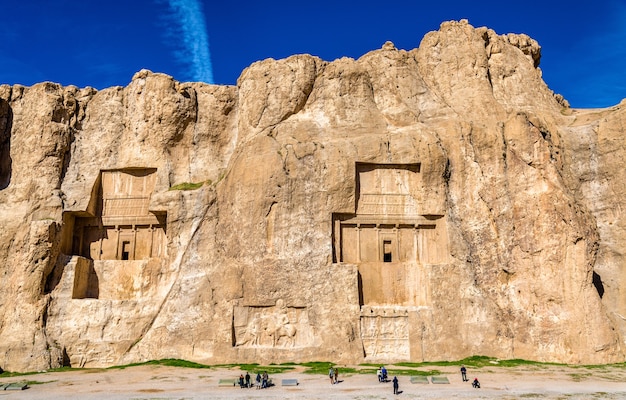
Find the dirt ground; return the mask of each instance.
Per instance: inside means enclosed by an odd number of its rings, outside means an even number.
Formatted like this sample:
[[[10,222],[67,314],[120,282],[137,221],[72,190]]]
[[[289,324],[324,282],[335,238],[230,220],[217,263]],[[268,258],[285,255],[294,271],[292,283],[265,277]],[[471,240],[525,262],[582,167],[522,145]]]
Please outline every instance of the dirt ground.
[[[146,365],[121,369],[89,369],[0,378],[0,384],[30,381],[29,387],[25,390],[0,391],[0,400],[21,399],[183,399],[365,399],[505,399],[626,399],[626,368],[611,367],[585,368],[541,366],[530,366],[510,368],[501,367],[468,369],[468,378],[478,377],[483,387],[474,390],[469,382],[463,382],[456,367],[437,367],[449,379],[450,384],[412,384],[408,376],[398,376],[401,394],[394,397],[392,383],[379,383],[374,375],[352,374],[340,375],[338,384],[331,384],[327,376],[306,374],[300,366],[293,371],[270,375],[275,386],[265,389],[243,389],[231,386],[219,386],[220,379],[236,379],[241,372],[238,368],[200,369]],[[298,379],[298,386],[281,386],[282,379]]]

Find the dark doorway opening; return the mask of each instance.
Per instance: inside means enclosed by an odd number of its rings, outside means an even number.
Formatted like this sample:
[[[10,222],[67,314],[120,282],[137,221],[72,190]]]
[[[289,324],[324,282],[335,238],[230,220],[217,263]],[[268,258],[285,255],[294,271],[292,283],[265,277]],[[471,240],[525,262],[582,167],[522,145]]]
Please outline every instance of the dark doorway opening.
[[[123,241],[122,245],[121,260],[129,260],[130,252],[130,242],[128,241]]]
[[[383,243],[383,262],[392,262],[391,240],[384,240]]]
[[[593,273],[592,280],[593,284],[596,289],[598,293],[600,298],[602,299],[605,291],[600,275],[598,274],[594,271]]]

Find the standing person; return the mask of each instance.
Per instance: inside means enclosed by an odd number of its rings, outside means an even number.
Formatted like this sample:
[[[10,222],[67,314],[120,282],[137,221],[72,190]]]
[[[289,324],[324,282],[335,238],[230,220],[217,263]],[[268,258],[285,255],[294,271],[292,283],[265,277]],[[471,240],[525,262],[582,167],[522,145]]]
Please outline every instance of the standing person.
[[[380,366],[377,371],[377,377],[379,382],[382,382],[382,371]]]
[[[334,382],[335,384],[338,383],[338,369],[339,368],[335,367],[334,372]]]
[[[467,374],[466,376],[467,371],[464,365],[462,365],[460,369],[461,375],[462,375],[462,379],[464,382],[468,381]]]
[[[269,377],[266,371],[265,371],[262,376],[262,388],[267,388],[268,386],[269,381]]]
[[[245,382],[246,388],[250,388],[250,376],[248,371],[245,376]]]
[[[334,384],[334,370],[331,365],[329,372],[329,376],[331,384]]]
[[[244,388],[244,378],[243,374],[240,374],[239,381],[240,388]]]
[[[256,376],[256,388],[259,389],[261,388],[261,380],[262,380],[260,372],[258,372]]]
[[[397,395],[399,391],[399,385],[398,380],[396,376],[394,376],[393,383],[394,395]]]

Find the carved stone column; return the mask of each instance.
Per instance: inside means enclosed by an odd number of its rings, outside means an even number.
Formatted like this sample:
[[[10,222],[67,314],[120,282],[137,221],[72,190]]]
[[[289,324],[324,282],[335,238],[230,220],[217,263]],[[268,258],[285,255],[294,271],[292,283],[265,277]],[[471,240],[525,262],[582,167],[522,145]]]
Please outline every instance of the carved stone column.
[[[413,234],[414,232],[413,239],[414,243],[413,244],[413,259],[418,263],[422,262],[420,260],[418,248],[419,243],[418,242],[418,225],[416,224],[414,225]]]
[[[395,224],[394,228],[393,229],[395,240],[395,256],[392,261],[401,261],[400,258],[400,245],[399,228],[399,224]]]
[[[135,252],[137,240],[137,229],[136,225],[132,225],[133,239],[131,249],[130,248],[131,254],[129,254],[129,259],[131,260],[135,260]]]
[[[153,253],[154,235],[155,228],[154,227],[151,223],[149,227],[150,236],[150,240],[149,251],[148,253],[150,258],[154,257]]]
[[[118,260],[120,259],[120,253],[119,255],[120,249],[119,245],[120,233],[120,229],[119,225],[117,225],[115,226],[116,238],[115,242],[116,244],[116,248],[115,259]]]
[[[361,262],[361,250],[360,231],[360,224],[357,224],[355,228],[356,232],[356,242],[357,250],[356,248],[357,256],[357,262]]]

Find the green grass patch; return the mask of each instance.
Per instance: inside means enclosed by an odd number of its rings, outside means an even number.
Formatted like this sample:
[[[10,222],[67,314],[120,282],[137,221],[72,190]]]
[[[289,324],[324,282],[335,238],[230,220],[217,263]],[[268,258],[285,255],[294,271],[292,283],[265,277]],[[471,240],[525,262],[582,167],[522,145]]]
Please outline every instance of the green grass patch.
[[[0,372],[0,377],[11,377],[24,376],[37,374],[40,372],[26,372],[22,373],[16,372],[11,372],[5,371],[1,373]]]
[[[513,359],[509,360],[497,360],[490,365],[495,365],[503,367],[508,367],[529,366],[559,366],[564,367],[568,365],[566,364],[558,363],[554,363],[538,362],[520,359]]]
[[[205,369],[218,368],[237,369],[254,373],[267,371],[268,374],[272,374],[281,373],[289,370],[293,370],[295,364],[285,365],[275,365],[263,366],[256,363],[250,364],[227,364],[207,365],[179,359],[163,359],[159,360],[155,360],[139,363],[135,363],[119,366],[112,366],[107,369],[123,369],[136,366],[157,365],[188,368]]]
[[[258,367],[259,365],[258,363],[246,364],[239,364],[232,363],[228,364],[218,364],[213,366],[216,368],[236,369],[249,370],[252,368]]]
[[[69,367],[61,367],[57,368],[54,368],[46,370],[45,372],[64,372],[75,371],[76,369]]]
[[[157,365],[175,367],[192,368],[201,369],[212,368],[211,366],[197,363],[185,360],[177,359],[163,359],[159,360],[153,360],[145,362],[138,363],[134,363],[118,366],[113,366],[106,369],[124,369],[130,367],[152,365]]]
[[[484,356],[474,356],[456,361],[441,361],[413,363],[409,362],[400,362],[392,365],[388,370],[388,376],[429,376],[443,374],[440,370],[432,367],[452,367],[456,369],[463,365],[469,368],[489,368],[529,366],[539,368],[547,366],[554,366],[571,368],[581,372],[569,374],[572,380],[579,381],[587,378],[592,373],[587,371],[592,370],[598,372],[609,372],[610,368],[626,369],[626,363],[621,363],[598,365],[571,365],[555,363],[544,363],[520,359],[502,360]],[[256,363],[248,364],[228,364],[206,365],[180,359],[161,359],[110,367],[105,369],[63,367],[44,371],[42,372],[59,372],[70,371],[97,372],[109,369],[123,369],[136,366],[157,365],[176,367],[202,369],[222,368],[235,369],[248,372],[252,375],[259,373],[278,374],[293,370],[298,366],[305,367],[304,373],[311,374],[326,375],[331,367],[336,366],[332,362],[320,361],[300,363],[288,362],[279,364],[261,365]],[[351,367],[339,367],[339,376],[354,374],[376,374],[376,370],[383,364],[379,363],[363,363],[355,368]],[[3,371],[0,377],[13,377],[33,375],[43,373],[38,371],[20,373]],[[619,381],[619,377],[610,376],[609,380]]]
[[[12,377],[25,376],[51,372],[59,372],[72,371],[73,369],[69,367],[60,367],[62,368],[47,369],[49,370],[41,371],[19,372],[14,372],[4,371],[0,373],[0,377]]]
[[[393,376],[427,376],[440,375],[443,373],[440,371],[435,369],[426,371],[411,369],[388,369],[388,377]]]
[[[377,369],[382,365],[378,364],[371,364],[368,363],[364,364],[360,364],[359,367],[366,367],[364,368],[338,367],[340,376],[351,374],[367,374],[376,375]],[[328,362],[309,362],[300,364],[301,365],[308,368],[303,373],[312,374],[328,374],[330,368],[335,366],[335,364]],[[388,369],[388,375],[392,376],[396,375],[401,376],[415,376],[419,375],[428,376],[441,374],[441,372],[437,370],[422,371],[413,369]]]
[[[256,363],[250,364],[221,364],[213,366],[216,368],[241,369],[240,370],[249,372],[251,375],[255,375],[259,373],[267,372],[269,374],[274,374],[283,373],[295,369],[294,364],[284,365],[286,364],[277,365],[273,364],[266,366],[260,365]]]
[[[339,377],[347,375],[359,374],[363,374],[372,373],[370,372],[374,370],[368,370],[366,373],[364,370],[348,367],[337,367],[339,372]],[[327,374],[328,372],[329,371],[324,372]]]
[[[205,182],[204,181],[202,182],[193,183],[189,182],[184,182],[173,186],[169,188],[170,191],[177,190],[195,190],[203,186]]]
[[[318,374],[327,375],[331,367],[335,367],[339,369],[339,376],[345,375],[360,374],[375,374],[377,369],[370,368],[366,368],[340,367],[330,362],[319,362],[307,362],[298,364],[307,368],[303,373],[312,374]]]
[[[262,366],[250,367],[242,366],[241,369],[249,372],[252,374],[267,372],[269,374],[277,374],[296,369],[292,366],[287,366],[271,365],[269,366]]]
[[[304,371],[304,373],[311,374],[328,374],[329,370],[334,364],[330,362],[323,362],[320,361],[316,362],[307,362],[300,364],[303,366],[308,368]]]
[[[490,366],[508,367],[529,366],[567,366],[566,364],[550,363],[545,363],[520,359],[503,360],[491,357],[483,356],[473,356],[457,361],[444,361],[422,362],[418,363],[404,362],[393,364],[397,366],[419,368],[419,367],[440,366],[455,366],[464,365],[468,367],[478,368]]]

